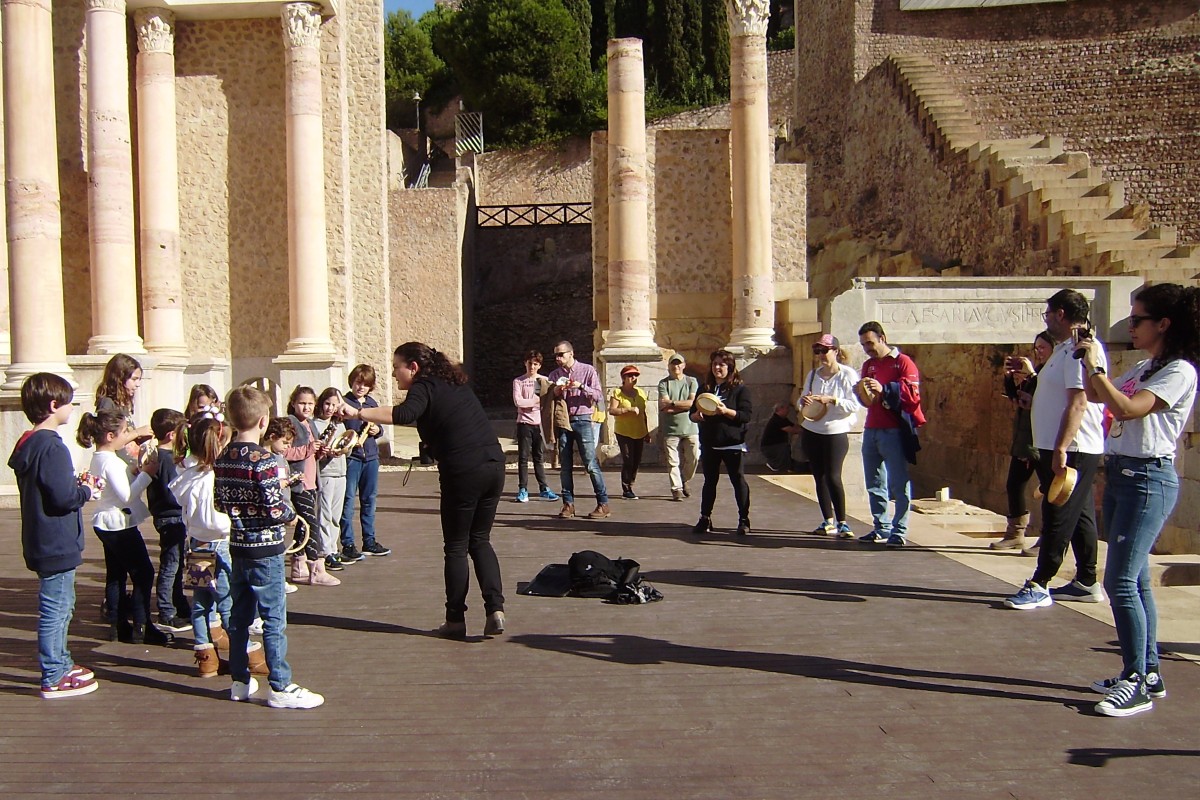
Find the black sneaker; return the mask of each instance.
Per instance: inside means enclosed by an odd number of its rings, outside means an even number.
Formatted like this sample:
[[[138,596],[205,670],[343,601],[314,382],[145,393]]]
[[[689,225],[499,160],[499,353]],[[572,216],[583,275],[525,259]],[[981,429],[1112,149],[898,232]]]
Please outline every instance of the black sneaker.
[[[369,544],[365,545],[362,552],[369,556],[387,556],[391,554],[391,549],[384,547],[376,541],[374,541]]]
[[[366,558],[366,555],[355,546],[353,545],[348,545],[342,549],[341,556],[341,560],[344,562],[355,562],[360,561]]]
[[[325,556],[325,569],[328,571],[340,571],[345,569],[345,567],[337,557],[333,555]]]
[[[148,644],[164,646],[168,646],[174,643],[174,636],[169,633],[164,633],[154,626],[134,625],[132,629],[131,643],[136,644]]]
[[[1129,716],[1153,709],[1153,701],[1148,697],[1146,681],[1136,674],[1126,679],[1119,681],[1109,694],[1095,706],[1096,712],[1102,715],[1116,717]]]
[[[706,516],[701,516],[699,520],[693,528],[691,532],[695,535],[702,535],[711,532],[713,528],[712,527],[711,518]]]
[[[736,536],[740,537],[744,537],[750,534],[752,530],[748,519],[741,519],[736,530]]]
[[[192,625],[190,619],[184,619],[178,616],[166,617],[160,616],[157,626],[161,631],[175,633],[188,632],[192,631]]]
[[[1164,699],[1167,694],[1161,674],[1156,670],[1148,670],[1145,681],[1148,696],[1153,699]],[[1113,691],[1121,682],[1121,676],[1097,680],[1091,684],[1091,689],[1096,692],[1107,695]]]

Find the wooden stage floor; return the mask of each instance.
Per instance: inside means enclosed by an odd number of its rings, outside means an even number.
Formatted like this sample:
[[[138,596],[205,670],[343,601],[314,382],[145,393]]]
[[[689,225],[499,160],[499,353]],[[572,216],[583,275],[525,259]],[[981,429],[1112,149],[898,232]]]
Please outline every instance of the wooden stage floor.
[[[556,521],[557,503],[513,504],[514,474],[493,531],[508,594],[509,632],[500,639],[482,640],[482,605],[472,588],[468,642],[444,641],[430,634],[441,618],[443,594],[436,474],[415,472],[405,487],[397,473],[382,476],[378,538],[395,552],[348,568],[338,589],[303,587],[289,598],[289,656],[297,681],[328,698],[317,711],[282,711],[228,701],[228,680],[194,677],[189,638],[166,650],[103,641],[98,615],[103,576],[100,544],[89,530],[71,644],[75,660],[95,669],[102,687],[90,696],[47,702],[36,696],[36,579],[22,565],[17,512],[0,512],[0,784],[0,798],[67,797],[412,798],[888,798],[1195,798],[1200,788],[1200,667],[1169,656],[1162,662],[1170,694],[1148,713],[1122,720],[1096,716],[1089,682],[1120,670],[1113,628],[1060,607],[1019,614],[998,606],[1012,587],[920,547],[894,552],[810,536],[819,516],[813,503],[752,476],[754,536],[740,542],[729,534],[736,520],[728,483],[721,484],[715,522],[725,532],[694,539],[700,480],[686,503],[668,502],[665,474],[642,475],[642,501],[615,500],[609,521]],[[612,606],[593,600],[517,596],[517,585],[582,548],[638,560],[666,600],[646,606]]]

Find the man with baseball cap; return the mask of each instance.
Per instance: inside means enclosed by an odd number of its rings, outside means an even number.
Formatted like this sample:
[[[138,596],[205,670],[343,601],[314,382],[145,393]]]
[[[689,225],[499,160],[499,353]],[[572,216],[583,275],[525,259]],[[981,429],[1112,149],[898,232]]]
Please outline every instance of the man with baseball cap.
[[[694,476],[699,458],[699,426],[688,415],[699,389],[697,379],[684,374],[685,358],[677,352],[668,361],[668,376],[659,382],[658,389],[660,420],[668,466],[672,500],[679,502],[689,495],[687,483]]]

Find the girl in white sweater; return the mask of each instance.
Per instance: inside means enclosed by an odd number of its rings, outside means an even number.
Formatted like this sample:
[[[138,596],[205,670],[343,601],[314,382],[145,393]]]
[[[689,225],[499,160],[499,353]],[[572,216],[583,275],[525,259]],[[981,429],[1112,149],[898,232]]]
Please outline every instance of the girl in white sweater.
[[[128,425],[124,412],[115,408],[82,415],[76,438],[81,446],[97,448],[89,468],[90,474],[104,481],[93,523],[94,529],[103,546],[106,568],[106,619],[110,624],[110,640],[127,640],[135,643],[168,644],[174,639],[148,623],[148,611],[154,583],[154,569],[137,524],[151,516],[141,497],[154,473],[128,466],[117,453],[135,439],[139,433]],[[126,576],[132,579],[133,591],[128,610],[124,601]],[[126,611],[132,614],[133,628],[127,630]]]

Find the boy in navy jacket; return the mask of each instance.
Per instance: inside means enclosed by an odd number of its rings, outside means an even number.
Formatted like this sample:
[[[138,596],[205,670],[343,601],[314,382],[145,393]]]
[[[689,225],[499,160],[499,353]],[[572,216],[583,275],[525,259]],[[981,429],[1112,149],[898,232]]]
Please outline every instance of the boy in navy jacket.
[[[23,411],[35,428],[20,438],[8,462],[16,475],[21,505],[23,554],[27,567],[39,576],[38,657],[41,670],[41,696],[47,700],[93,693],[99,687],[91,670],[74,663],[67,647],[67,633],[75,605],[75,570],[82,562],[84,542],[81,508],[95,493],[94,480],[86,477],[80,480],[75,477],[71,456],[57,429],[69,421],[74,409],[72,387],[65,379],[50,373],[37,373],[27,378],[20,387]]]

